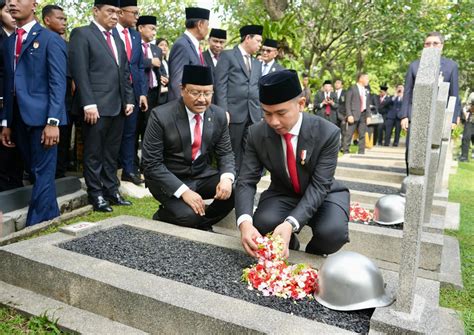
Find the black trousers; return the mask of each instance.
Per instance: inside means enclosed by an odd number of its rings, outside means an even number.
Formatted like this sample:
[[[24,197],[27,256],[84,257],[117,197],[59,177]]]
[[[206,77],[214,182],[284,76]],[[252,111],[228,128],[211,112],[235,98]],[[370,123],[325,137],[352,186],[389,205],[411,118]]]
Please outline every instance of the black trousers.
[[[121,142],[124,123],[124,116],[121,112],[118,116],[101,116],[94,126],[84,122],[82,126],[83,130],[84,150],[84,176],[87,187],[87,191],[90,197],[94,198],[101,195],[114,195],[118,190],[120,183],[117,177],[117,164]]]
[[[237,175],[238,175],[243,159],[246,142],[248,127],[253,123],[248,117],[247,120],[241,123],[229,123],[229,133],[230,135],[232,148],[235,155],[235,166]]]
[[[307,223],[312,228],[313,236],[305,250],[308,253],[321,255],[334,253],[340,249],[345,243],[349,242],[348,225],[349,218],[347,212],[338,205],[326,199],[318,209],[314,217]],[[265,196],[264,200],[260,201],[253,218],[253,224],[262,235],[271,232],[289,216],[291,212],[297,205],[300,199],[286,195],[276,193],[271,196]],[[347,208],[349,208],[349,191],[333,192],[331,196],[336,196],[343,199],[347,204]]]
[[[461,149],[462,151],[461,156],[467,158],[469,153],[469,149],[471,138],[474,133],[474,123],[470,122],[466,122],[464,125],[464,130],[462,140],[462,144]]]
[[[186,204],[183,200],[173,197],[164,200],[156,199],[161,202],[160,207],[153,217],[154,220],[158,220],[181,226],[205,230],[209,229],[216,223],[223,219],[234,207],[234,193],[226,200],[214,200],[210,206],[205,210],[205,216],[200,216],[196,214],[191,207]],[[216,189],[221,177],[217,174],[206,178],[198,179],[191,182],[187,183],[188,187],[200,195],[204,199],[213,199],[216,193]]]
[[[20,153],[18,147],[8,148],[3,146],[0,140],[0,192],[4,191],[9,190],[23,186],[23,160]],[[0,134],[3,128],[0,127]]]
[[[358,147],[359,145],[358,153],[361,154],[365,153],[365,135],[367,131],[366,116],[366,112],[363,112],[359,120],[355,121],[352,125],[347,123],[347,128],[345,134],[343,148],[344,153],[349,153],[349,148],[355,129],[358,129],[359,139]]]
[[[395,135],[393,144],[394,146],[398,146],[400,137],[401,129],[401,120],[399,119],[387,119],[385,125],[386,130],[385,134],[384,145],[386,146],[390,146],[391,137],[394,127],[395,129]]]

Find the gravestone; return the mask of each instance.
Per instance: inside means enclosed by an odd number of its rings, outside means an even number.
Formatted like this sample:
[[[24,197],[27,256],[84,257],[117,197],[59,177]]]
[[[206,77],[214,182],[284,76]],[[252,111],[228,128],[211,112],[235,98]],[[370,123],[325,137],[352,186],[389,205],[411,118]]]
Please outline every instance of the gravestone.
[[[445,172],[447,171],[446,166],[448,159],[447,155],[451,137],[451,125],[457,98],[452,95],[449,99],[448,106],[446,110],[445,115],[444,123],[442,131],[442,138],[440,150],[440,157],[436,179],[435,192],[440,193],[444,191],[447,187],[447,183],[444,183],[447,178],[445,178]]]
[[[408,160],[409,166],[409,175],[407,182],[405,217],[402,246],[396,309],[402,312],[410,313],[414,304],[418,265],[419,265],[420,251],[423,217],[425,209],[426,197],[427,170],[429,162],[433,129],[433,119],[438,92],[438,84],[441,50],[436,48],[425,48],[423,51],[415,83],[413,94],[412,113],[410,131],[410,140]]]
[[[432,121],[433,122],[432,129],[431,148],[429,158],[429,163],[427,166],[427,174],[426,197],[423,223],[429,223],[431,219],[436,179],[436,175],[438,171],[438,167],[440,154],[440,148],[444,123],[444,117],[448,100],[449,88],[450,84],[442,81],[439,85],[438,95]]]

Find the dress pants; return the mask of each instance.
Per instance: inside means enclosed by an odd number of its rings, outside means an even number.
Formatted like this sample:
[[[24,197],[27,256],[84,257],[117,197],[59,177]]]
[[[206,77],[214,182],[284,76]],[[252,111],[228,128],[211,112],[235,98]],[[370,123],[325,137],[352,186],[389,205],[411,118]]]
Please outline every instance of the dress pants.
[[[0,192],[22,187],[23,185],[22,178],[23,180],[23,160],[19,151],[18,147],[10,148],[4,147],[0,142]],[[0,126],[0,133],[2,128]]]
[[[136,103],[132,114],[124,117],[123,133],[122,136],[121,141],[119,158],[122,169],[122,174],[126,175],[135,174],[137,169],[135,165],[135,160],[136,148],[135,143],[137,127],[138,118],[140,113],[142,112],[138,103]]]
[[[238,176],[244,155],[244,150],[245,150],[248,128],[252,123],[248,117],[247,120],[241,123],[229,123],[229,131],[231,142],[232,148],[235,155],[235,163],[236,173]]]
[[[72,128],[72,124],[65,125],[59,126],[60,134],[60,138],[58,146],[57,166],[56,169],[56,178],[60,178],[65,177],[65,174],[67,171],[69,160],[69,153],[70,143]]]
[[[208,230],[216,223],[223,219],[234,207],[234,195],[232,191],[230,198],[226,200],[214,200],[210,206],[205,210],[205,216],[200,216],[196,214],[191,207],[186,204],[183,200],[173,197],[166,199],[156,199],[161,202],[159,209],[152,218],[158,220],[181,226],[204,230]],[[216,193],[216,188],[220,180],[219,174],[217,174],[206,178],[198,179],[186,183],[188,187],[200,195],[204,199],[213,199]]]
[[[30,226],[58,217],[60,214],[56,198],[55,177],[57,158],[57,145],[46,150],[40,140],[45,126],[34,127],[26,125],[22,120],[16,100],[14,101],[12,129],[13,141],[17,146],[22,156],[26,166],[28,166],[35,181],[33,186],[26,223],[26,226]]]
[[[400,137],[401,129],[401,120],[397,119],[387,119],[385,125],[386,129],[385,134],[384,146],[389,146],[390,145],[391,137],[394,127],[395,129],[395,135],[393,144],[394,146],[398,146]]]
[[[344,153],[349,153],[349,148],[355,129],[359,130],[358,131],[359,137],[359,143],[358,141],[359,148],[358,153],[361,154],[365,153],[365,135],[367,131],[366,116],[366,112],[363,112],[360,117],[360,119],[356,121],[352,124],[348,124],[345,134],[343,149]]]
[[[83,123],[84,161],[84,176],[89,197],[95,198],[102,195],[108,196],[112,196],[117,193],[120,183],[117,177],[117,165],[124,124],[124,116],[121,112],[118,116],[101,116],[95,125]]]
[[[349,242],[348,227],[349,215],[348,217],[349,203],[349,193],[347,190],[338,192],[331,193],[328,197],[337,198],[344,201],[346,210],[341,207],[327,198],[325,200],[317,210],[315,216],[306,223],[312,228],[313,236],[306,248],[305,252],[319,255],[326,254],[331,254],[339,250],[345,243]],[[291,212],[302,198],[289,196],[288,195],[268,190],[271,194],[266,193],[264,199],[259,202],[256,212],[253,217],[253,224],[259,232],[263,235],[271,232],[289,216]]]
[[[474,123],[472,122],[466,122],[464,125],[464,130],[462,140],[462,145],[461,147],[462,151],[461,156],[467,158],[468,158],[470,142],[471,142],[471,138],[474,133]]]

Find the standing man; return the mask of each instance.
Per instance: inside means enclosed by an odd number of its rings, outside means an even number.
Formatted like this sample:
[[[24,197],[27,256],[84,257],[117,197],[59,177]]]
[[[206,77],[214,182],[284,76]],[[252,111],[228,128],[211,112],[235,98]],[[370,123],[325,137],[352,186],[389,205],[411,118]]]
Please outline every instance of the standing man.
[[[340,131],[336,126],[321,118],[303,112],[305,104],[297,74],[293,71],[284,70],[262,77],[260,81],[260,99],[264,113],[264,120],[249,128],[248,142],[244,160],[236,187],[236,216],[243,246],[247,253],[254,256],[257,249],[255,238],[271,232],[282,237],[285,243],[284,255],[288,256],[288,249],[299,250],[299,243],[295,235],[307,224],[312,228],[313,237],[306,247],[306,252],[320,255],[333,253],[339,250],[348,240],[349,200],[349,190],[334,179],[340,141]],[[261,177],[261,172],[264,167],[273,175],[271,185],[261,196],[257,208],[254,214],[254,198],[257,184]]]
[[[310,107],[308,106],[312,103],[311,90],[309,86],[309,78],[307,73],[305,73],[302,75],[303,93],[302,92],[304,98],[305,96],[305,107]]]
[[[401,129],[401,120],[397,117],[400,115],[403,102],[404,85],[397,85],[396,91],[396,95],[389,99],[390,103],[386,103],[389,109],[386,118],[386,127],[384,145],[389,147],[393,128],[395,128],[395,133],[393,145],[394,147],[398,147],[400,137]]]
[[[369,83],[369,76],[365,73],[360,73],[357,77],[357,83],[347,91],[346,96],[345,106],[347,118],[347,130],[344,138],[343,147],[343,154],[349,153],[349,147],[354,132],[357,128],[359,136],[359,145],[358,154],[365,154],[365,134],[367,131],[367,122],[370,121],[370,92],[365,88]]]
[[[240,28],[241,43],[230,50],[226,50],[222,52],[220,59],[215,70],[215,92],[216,104],[224,109],[228,114],[230,135],[236,162],[236,169],[238,174],[242,162],[247,128],[252,124],[259,122],[262,117],[262,113],[258,98],[258,81],[261,76],[261,62],[252,57],[260,48],[262,40],[263,26],[255,25],[250,25]]]
[[[234,198],[232,192],[232,185],[235,177],[234,158],[229,137],[226,114],[221,108],[211,104],[213,92],[213,80],[211,68],[206,66],[185,65],[183,69],[182,88],[182,98],[172,101],[153,110],[145,136],[143,147],[143,162],[146,184],[155,198],[160,202],[160,208],[152,218],[174,224],[204,230],[212,230],[212,226],[226,216],[234,207]],[[213,203],[206,208],[203,199],[214,199]],[[217,168],[211,166],[211,155],[217,159]]]
[[[464,126],[464,130],[462,138],[461,152],[461,156],[459,158],[459,162],[465,162],[469,161],[469,149],[470,143],[474,134],[474,100],[471,99],[470,105],[466,106],[467,107],[465,111],[463,111],[463,115],[465,120]],[[474,151],[471,156],[474,160]]]
[[[276,71],[280,71],[285,68],[282,66],[275,60],[278,55],[278,41],[271,39],[266,39],[263,43],[261,51],[262,59],[262,76],[263,76]]]
[[[225,47],[227,38],[227,34],[226,30],[212,28],[208,40],[209,47],[203,54],[206,65],[212,68],[213,72],[218,61],[221,53]]]
[[[179,99],[181,96],[181,82],[184,65],[205,65],[204,57],[200,45],[200,41],[204,40],[208,33],[209,29],[209,21],[210,11],[204,8],[192,7],[185,8],[186,18],[186,30],[182,36],[176,40],[172,47],[169,58],[169,73],[170,79],[169,86],[168,101]]]
[[[138,167],[135,163],[138,147],[136,141],[137,124],[143,119],[141,114],[145,112],[148,108],[147,95],[147,88],[145,84],[145,76],[141,43],[141,36],[134,28],[136,25],[139,14],[136,0],[120,0],[120,6],[119,19],[115,29],[113,28],[114,38],[121,40],[124,44],[131,75],[130,80],[132,84],[135,99],[133,112],[125,118],[119,156],[122,169],[121,180],[131,182],[138,186],[145,181],[140,176]]]
[[[89,200],[96,211],[109,212],[113,210],[109,204],[128,206],[132,203],[125,200],[118,191],[120,183],[117,177],[117,165],[125,118],[133,112],[135,99],[130,81],[130,69],[124,45],[119,37],[114,37],[112,31],[116,27],[120,11],[119,0],[95,0],[93,11],[94,18],[90,25],[76,28],[71,33],[69,55],[72,76],[77,88],[73,103],[73,113],[83,116],[84,164],[84,174]]]
[[[347,126],[345,106],[345,98],[346,92],[343,87],[343,81],[340,79],[336,79],[334,82],[335,92],[337,99],[336,101],[338,105],[337,113],[338,125],[341,131],[341,150],[342,152],[343,143],[346,131]]]
[[[378,133],[377,134],[377,145],[384,145],[386,131],[387,121],[386,123],[388,113],[391,103],[391,98],[388,94],[388,87],[385,83],[385,85],[381,85],[378,97],[374,97],[374,101],[377,111],[382,115],[384,123],[377,128]]]
[[[332,83],[329,79],[323,82],[323,90],[317,92],[314,98],[314,108],[313,112],[320,117],[324,118],[332,123],[337,125],[337,112],[339,106],[337,102],[337,96],[335,92],[332,92]]]
[[[55,181],[54,183],[57,155],[57,146],[60,134],[59,125],[67,124],[65,105],[67,60],[65,42],[59,35],[43,28],[35,19],[34,15],[37,4],[35,0],[8,0],[7,4],[9,12],[16,21],[17,27],[16,33],[9,36],[4,45],[3,59],[5,64],[4,85],[4,108],[1,116],[2,122],[2,144],[10,148],[18,145],[27,169],[33,178],[34,182],[26,224],[28,226],[52,219],[60,215],[56,197]]]

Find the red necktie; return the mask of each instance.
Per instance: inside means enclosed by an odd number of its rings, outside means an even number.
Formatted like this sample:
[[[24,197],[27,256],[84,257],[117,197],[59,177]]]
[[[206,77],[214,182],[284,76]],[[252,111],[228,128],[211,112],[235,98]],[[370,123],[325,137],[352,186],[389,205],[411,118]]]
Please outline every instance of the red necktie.
[[[200,114],[196,114],[193,118],[197,121],[196,122],[194,130],[194,140],[192,144],[192,160],[194,161],[201,146],[201,129],[200,124],[201,118]]]
[[[326,104],[326,109],[325,107],[326,111],[325,109],[325,115],[328,116],[330,115],[331,108],[329,104]],[[328,96],[324,97],[327,98],[328,98]]]
[[[127,58],[130,63],[132,51],[131,44],[130,42],[128,29],[124,29],[123,32],[125,40],[125,45],[127,57]]]
[[[116,61],[117,61],[117,60],[114,49],[112,45],[111,36],[111,32],[105,31],[104,32],[105,36],[106,34],[106,40],[110,50],[111,50],[113,56]]]
[[[300,187],[297,173],[296,160],[293,148],[291,141],[293,135],[289,133],[287,133],[283,135],[286,143],[287,150],[286,154],[288,171],[289,171],[290,179],[293,186],[294,190],[297,194],[300,194]]]
[[[149,89],[151,89],[153,88],[153,84],[152,69],[150,69],[150,71],[148,73],[148,83]],[[143,43],[144,51],[144,55],[147,59],[148,58],[148,54],[149,44],[147,43]]]
[[[16,30],[17,35],[16,46],[16,50],[15,55],[16,63],[18,63],[19,57],[21,53],[22,48],[23,36],[26,32],[24,29],[20,28]]]
[[[205,63],[201,47],[199,47],[199,54],[201,65],[203,65],[204,67]]]

